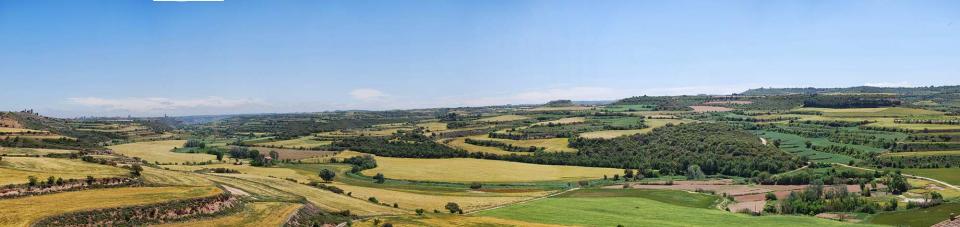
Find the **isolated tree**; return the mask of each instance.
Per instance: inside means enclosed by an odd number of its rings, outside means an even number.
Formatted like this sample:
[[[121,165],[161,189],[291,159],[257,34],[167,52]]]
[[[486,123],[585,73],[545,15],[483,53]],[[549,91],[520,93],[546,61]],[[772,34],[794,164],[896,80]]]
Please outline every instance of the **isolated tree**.
[[[812,146],[812,142],[808,140],[809,141],[805,141],[805,147],[807,148],[811,148]]]
[[[34,176],[28,176],[28,185],[31,186],[37,186],[39,182],[38,178]]]
[[[634,171],[631,169],[626,169],[625,168],[623,177],[626,179],[628,179],[633,178],[634,174]]]
[[[425,212],[425,210],[421,208],[419,208],[414,211],[416,212],[418,216],[422,216]]]
[[[334,171],[327,169],[322,169],[319,174],[320,177],[325,181],[329,182],[333,180],[335,178],[336,174]]]
[[[773,143],[774,147],[775,147],[779,148],[781,144],[781,141],[778,139],[774,140]]]
[[[375,182],[381,184],[385,182],[385,178],[383,174],[382,173],[378,173],[373,177],[375,181]]]
[[[225,154],[221,151],[222,152],[216,152],[216,159],[219,161],[223,161],[224,155]]]
[[[136,177],[142,176],[141,175],[141,171],[142,173],[143,169],[139,164],[133,164],[131,167],[131,174]]]
[[[469,187],[472,189],[478,189],[482,188],[482,184],[478,182],[472,182]]]
[[[46,182],[47,185],[52,185],[54,184],[56,180],[55,177],[51,176],[49,176]]]
[[[890,186],[891,193],[898,195],[909,190],[909,185],[906,180],[902,175],[898,174],[894,174],[891,179],[889,188]]]
[[[95,178],[93,176],[89,176],[89,174],[86,178],[86,184],[89,185],[93,185],[95,181]]]
[[[687,169],[686,176],[688,180],[695,180],[704,179],[705,175],[702,171],[699,165],[689,165]]]
[[[449,202],[445,205],[445,209],[446,209],[451,213],[462,213],[462,211],[458,204],[453,202]]]

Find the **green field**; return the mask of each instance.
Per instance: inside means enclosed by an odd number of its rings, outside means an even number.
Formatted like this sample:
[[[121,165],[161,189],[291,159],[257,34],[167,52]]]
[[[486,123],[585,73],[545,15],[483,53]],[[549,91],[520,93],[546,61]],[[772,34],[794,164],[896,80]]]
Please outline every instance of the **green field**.
[[[779,139],[781,142],[780,149],[795,155],[808,157],[811,161],[833,163],[846,163],[855,159],[849,156],[838,154],[829,153],[817,151],[805,147],[805,141],[811,141],[812,144],[819,146],[837,145],[848,146],[852,146],[869,151],[883,151],[881,149],[863,146],[835,143],[823,138],[807,138],[796,135],[767,131],[763,131],[761,137],[766,138],[771,143],[775,140]]]
[[[898,226],[919,227],[927,227],[942,221],[948,219],[950,214],[955,213],[960,209],[960,203],[948,203],[941,205],[924,209],[915,209],[893,212],[884,213],[878,214],[867,220],[868,223]]]
[[[960,185],[960,168],[931,168],[929,169],[902,169],[903,173],[920,176],[927,177],[939,180],[955,185]]]
[[[594,226],[736,226],[847,226],[856,225],[811,217],[793,216],[769,216],[755,217],[723,211],[718,209],[698,208],[673,204],[703,204],[686,198],[695,195],[681,191],[670,191],[670,192],[629,195],[618,197],[555,197],[493,210],[481,212],[476,215],[540,223],[567,225]]]

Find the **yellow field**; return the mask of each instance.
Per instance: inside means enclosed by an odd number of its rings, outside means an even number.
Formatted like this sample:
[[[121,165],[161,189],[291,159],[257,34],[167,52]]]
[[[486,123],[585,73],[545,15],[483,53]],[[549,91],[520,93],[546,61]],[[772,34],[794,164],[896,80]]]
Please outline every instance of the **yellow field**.
[[[46,180],[47,177],[52,176],[67,179],[83,179],[87,176],[102,177],[124,176],[129,174],[129,171],[121,168],[84,162],[79,160],[52,158],[14,157],[4,157],[0,164],[0,185],[28,183],[28,176],[35,176],[41,180]]]
[[[204,162],[210,160],[216,160],[216,156],[208,154],[192,153],[178,153],[170,151],[175,147],[183,147],[185,140],[167,140],[163,141],[156,141],[144,142],[116,145],[107,147],[118,153],[132,157],[137,157],[152,162],[157,161],[163,163]]]
[[[430,210],[444,210],[444,205],[449,202],[456,202],[464,211],[468,211],[516,202],[530,199],[550,193],[549,191],[526,193],[464,193],[448,194],[433,192],[428,192],[418,193],[367,187],[356,186],[340,183],[334,183],[335,186],[352,193],[352,196],[363,199],[371,197],[375,197],[382,203],[392,204],[397,203],[400,209],[412,211],[419,208]]]
[[[888,157],[904,157],[909,156],[913,157],[922,156],[939,156],[943,155],[956,156],[960,156],[960,150],[952,150],[948,151],[933,151],[911,152],[890,152],[882,154],[879,156]]]
[[[475,120],[475,121],[482,122],[486,122],[490,123],[495,122],[505,122],[522,120],[529,119],[529,117],[518,115],[499,115],[501,116],[488,117]]]
[[[509,154],[518,154],[522,155],[527,153],[521,152],[510,152],[496,147],[480,146],[471,144],[467,144],[465,141],[466,137],[458,137],[452,139],[445,144],[451,147],[458,148],[465,150],[469,152],[484,152],[488,153],[508,155]]]
[[[118,188],[89,190],[28,197],[13,199],[0,200],[0,226],[27,226],[40,219],[45,217],[69,212],[116,207],[158,203],[173,200],[210,196],[222,193],[221,189],[214,187],[130,187],[126,188]]]
[[[830,117],[892,117],[915,116],[923,116],[944,115],[945,113],[937,111],[919,109],[895,107],[888,108],[842,108],[844,109],[836,108],[799,108],[798,111],[815,111],[822,112],[823,116]]]
[[[569,181],[602,178],[605,174],[609,176],[622,173],[621,169],[568,166],[550,165],[541,165],[502,161],[462,158],[440,159],[424,159],[375,157],[379,167],[362,171],[364,175],[372,176],[378,173],[383,173],[387,178],[443,182],[524,182],[547,181]]]
[[[669,123],[675,124],[686,123],[690,123],[695,121],[685,119],[645,119],[644,123],[650,127],[642,129],[628,130],[608,130],[591,132],[583,133],[579,134],[580,137],[594,139],[599,138],[608,139],[617,137],[622,136],[631,135],[649,132],[656,128],[664,126]]]
[[[4,127],[0,127],[0,132],[5,133],[15,133],[34,132],[46,132],[44,131],[36,130],[20,128],[14,128]]]
[[[307,175],[301,174],[294,170],[285,168],[267,167],[258,167],[247,165],[236,165],[224,163],[225,164],[194,165],[164,165],[163,167],[173,170],[186,171],[193,171],[202,169],[221,168],[226,168],[240,171],[241,173],[266,177],[274,177],[282,179],[289,178],[297,180],[304,183],[311,181],[319,181],[320,179],[317,174],[309,174]]]
[[[203,175],[197,173],[166,170],[149,167],[145,166],[142,175],[144,182],[151,185],[166,186],[214,186],[213,182],[204,178]]]
[[[252,227],[269,226],[282,226],[288,217],[295,213],[303,205],[294,203],[270,202],[254,202],[246,204],[242,211],[226,216],[182,223],[174,223],[170,224],[156,225],[161,227],[196,226],[208,226],[212,227],[223,226],[248,226]]]
[[[412,128],[372,128],[374,129],[354,130],[344,130],[328,132],[317,133],[316,136],[334,137],[338,137],[357,136],[361,135],[370,136],[387,136],[391,135],[399,130],[410,129]]]
[[[447,124],[442,122],[427,122],[423,123],[420,123],[415,126],[426,128],[424,129],[426,129],[433,132],[447,130]]]
[[[477,140],[486,140],[497,141],[509,144],[520,147],[528,147],[533,146],[546,148],[546,151],[551,152],[575,152],[576,149],[568,147],[569,142],[569,138],[559,138],[539,139],[521,140],[517,140],[494,138],[489,138],[488,135],[479,135],[477,136],[470,136],[469,138]]]
[[[37,140],[42,139],[58,139],[63,138],[72,140],[76,140],[75,138],[54,134],[34,135],[24,134],[26,135],[8,135],[0,136],[0,138],[13,138],[18,137],[26,139],[33,139]]]
[[[581,123],[586,121],[586,118],[582,117],[572,117],[568,118],[562,118],[557,120],[541,122],[535,123],[531,125],[547,125],[551,123],[556,124],[568,124]]]
[[[31,148],[20,148],[0,147],[0,154],[13,155],[40,155],[42,156],[48,154],[65,154],[77,152],[78,151],[72,150],[51,149]]]
[[[408,226],[430,226],[445,227],[474,226],[512,226],[535,227],[558,227],[563,225],[555,225],[535,223],[490,217],[474,216],[452,215],[443,214],[443,215],[428,214],[424,216],[408,216],[390,217],[380,218],[385,223],[390,223],[397,227]],[[372,225],[372,219],[367,219],[357,225],[362,226]]]
[[[245,180],[246,184],[240,185],[230,185],[254,194],[255,190],[248,189],[247,187],[259,184],[260,190],[276,190],[282,193],[287,193],[301,196],[318,207],[327,211],[335,212],[343,210],[350,210],[351,213],[363,216],[376,215],[383,215],[413,213],[403,210],[366,202],[366,198],[352,198],[348,196],[334,193],[302,184],[296,183],[281,179],[245,174],[217,174],[217,175]]]
[[[874,120],[879,122],[868,124],[866,126],[888,127],[915,130],[922,130],[926,129],[933,130],[953,130],[960,129],[960,125],[936,124],[913,124],[895,123],[893,118],[873,118],[869,120]]]
[[[272,146],[279,147],[281,146],[285,148],[301,148],[299,147],[307,148],[311,148],[324,145],[328,145],[332,143],[332,141],[326,141],[316,140],[316,138],[312,136],[306,136],[300,138],[288,140],[275,141],[271,142],[261,143],[254,144],[257,146]]]

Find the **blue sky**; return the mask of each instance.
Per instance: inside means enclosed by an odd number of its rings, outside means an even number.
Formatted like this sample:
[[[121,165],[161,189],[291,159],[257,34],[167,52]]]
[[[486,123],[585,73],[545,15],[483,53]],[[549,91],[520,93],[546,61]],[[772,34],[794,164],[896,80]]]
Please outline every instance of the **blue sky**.
[[[824,87],[871,85],[910,86],[960,84],[960,1],[425,1],[227,1],[215,3],[152,2],[147,0],[115,1],[0,1],[0,97],[0,110],[34,109],[53,116],[140,116],[280,112],[306,112],[341,109],[384,109],[538,103],[554,99],[607,100],[637,95],[725,94],[757,87],[813,86]]]

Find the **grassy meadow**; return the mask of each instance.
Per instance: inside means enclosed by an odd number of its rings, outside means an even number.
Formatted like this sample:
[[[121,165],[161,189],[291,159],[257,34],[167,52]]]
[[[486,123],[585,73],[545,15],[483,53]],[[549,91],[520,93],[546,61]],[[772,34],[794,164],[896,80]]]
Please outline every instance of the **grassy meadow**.
[[[819,227],[832,226],[868,226],[833,221],[811,217],[795,216],[766,216],[756,217],[714,209],[685,206],[676,204],[706,204],[690,197],[698,197],[688,192],[677,191],[658,193],[615,196],[574,196],[549,198],[488,211],[481,212],[475,215],[530,222],[563,225],[568,226],[615,226],[619,225],[630,226],[815,226]]]

